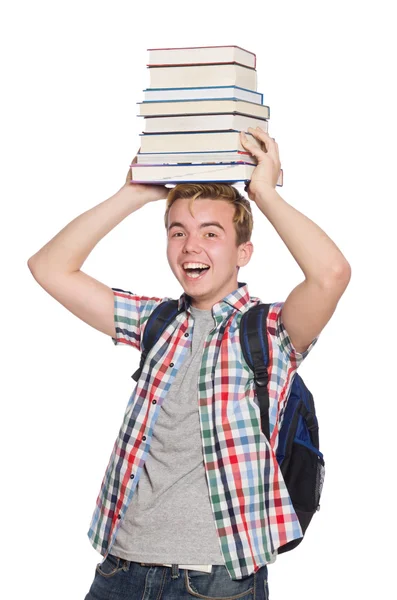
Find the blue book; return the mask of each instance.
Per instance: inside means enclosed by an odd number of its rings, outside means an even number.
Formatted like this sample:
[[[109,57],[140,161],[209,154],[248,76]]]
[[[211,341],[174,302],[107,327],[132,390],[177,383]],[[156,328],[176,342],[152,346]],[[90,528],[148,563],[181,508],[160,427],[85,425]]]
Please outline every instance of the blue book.
[[[144,94],[144,101],[162,101],[185,100],[192,100],[211,99],[233,97],[242,100],[259,104],[263,104],[263,94],[261,93],[237,86],[213,86],[209,87],[194,87],[172,88],[147,88],[143,90]]]

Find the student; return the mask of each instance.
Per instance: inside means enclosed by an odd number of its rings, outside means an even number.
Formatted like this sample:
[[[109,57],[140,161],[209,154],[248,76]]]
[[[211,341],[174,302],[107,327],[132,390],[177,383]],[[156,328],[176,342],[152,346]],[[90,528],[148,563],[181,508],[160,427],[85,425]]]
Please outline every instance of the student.
[[[259,407],[252,375],[240,351],[239,325],[242,314],[261,300],[250,296],[247,284],[238,280],[239,269],[250,261],[254,247],[250,240],[253,225],[250,204],[231,184],[179,184],[171,190],[163,186],[133,184],[130,170],[125,184],[115,195],[73,220],[27,262],[37,282],[77,317],[111,337],[115,344],[129,345],[140,351],[143,333],[150,314],[165,298],[141,296],[118,288],[110,288],[82,272],[81,267],[96,244],[124,218],[147,203],[167,198],[165,220],[167,235],[167,259],[184,292],[179,299],[180,312],[149,353],[131,397],[104,476],[88,533],[91,544],[103,557],[85,600],[125,599],[140,600],[145,590],[153,599],[208,598],[268,600],[267,565],[275,561],[279,547],[303,535],[275,457],[278,434],[294,373],[317,341],[318,336],[331,317],[350,280],[350,265],[335,244],[318,226],[282,199],[275,189],[281,166],[277,143],[262,130],[249,128],[262,147],[253,146],[241,132],[241,144],[258,159],[246,192],[277,231],[304,273],[305,280],[293,289],[285,302],[272,303],[267,320],[270,358],[269,367],[269,400],[270,442],[261,431]]]

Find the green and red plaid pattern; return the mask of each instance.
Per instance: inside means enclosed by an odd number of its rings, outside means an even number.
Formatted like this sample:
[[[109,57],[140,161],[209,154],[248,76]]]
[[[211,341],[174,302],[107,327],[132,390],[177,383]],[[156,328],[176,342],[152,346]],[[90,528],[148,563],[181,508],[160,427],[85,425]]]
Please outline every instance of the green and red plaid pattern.
[[[281,320],[283,301],[271,304],[267,321],[269,344],[269,396],[270,444],[260,429],[260,413],[252,373],[245,361],[240,347],[239,334],[240,319],[246,310],[260,302],[259,298],[249,296],[247,284],[238,281],[238,288],[213,306],[214,327],[205,341],[198,381],[198,401],[204,462],[215,525],[226,567],[232,579],[240,579],[257,571],[264,565],[275,561],[280,546],[302,536],[302,531],[275,456],[278,440],[278,434],[294,373],[317,341],[317,336],[303,354],[295,351]],[[89,530],[87,534],[93,547],[105,558],[111,550],[120,524],[125,515],[149,452],[153,430],[162,405],[191,344],[194,321],[189,309],[190,297],[184,292],[179,299],[179,308],[185,308],[164,331],[147,356],[141,375],[129,399],[119,434],[115,442],[101,486]],[[148,297],[113,288],[114,297],[114,313],[116,332],[114,343],[133,347],[140,351],[140,342],[149,316],[160,303],[171,298]]]

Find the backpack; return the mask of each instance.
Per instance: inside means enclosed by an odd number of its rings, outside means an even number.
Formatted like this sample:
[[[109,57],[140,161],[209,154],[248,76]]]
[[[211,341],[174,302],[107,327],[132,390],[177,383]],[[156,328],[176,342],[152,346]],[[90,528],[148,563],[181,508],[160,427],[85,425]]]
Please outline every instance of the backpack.
[[[313,397],[300,376],[295,371],[280,430],[276,458],[279,465],[304,536],[313,516],[320,508],[320,500],[325,474],[325,465],[323,455],[319,449],[319,430]],[[268,366],[269,354],[266,324],[269,304],[260,303],[245,311],[240,322],[240,339],[244,358],[254,374],[254,380],[260,409],[261,429],[269,441],[269,423]],[[169,300],[161,303],[153,312],[148,319],[141,344],[142,351],[139,369],[130,377],[138,381],[148,353],[166,328],[184,308],[178,311],[178,300]],[[278,548],[278,554],[292,550],[303,540],[303,536]]]

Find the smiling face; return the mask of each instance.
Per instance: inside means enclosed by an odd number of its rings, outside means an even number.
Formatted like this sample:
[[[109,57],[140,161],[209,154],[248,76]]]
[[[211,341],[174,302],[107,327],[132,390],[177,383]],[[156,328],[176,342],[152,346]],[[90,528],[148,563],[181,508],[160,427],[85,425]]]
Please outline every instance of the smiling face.
[[[194,201],[192,210],[194,218],[189,211],[189,198],[179,198],[172,204],[168,215],[167,238],[167,258],[172,271],[182,286],[184,290],[192,299],[192,306],[201,309],[211,309],[213,305],[219,301],[238,287],[237,276],[238,272],[237,267],[243,266],[249,262],[253,249],[253,244],[249,241],[244,243],[237,247],[235,227],[233,223],[234,207],[231,203],[223,200],[213,200],[199,197]],[[195,275],[190,276],[183,266],[190,263],[190,267],[196,267],[198,262],[209,266],[209,270],[201,271],[199,278]]]

